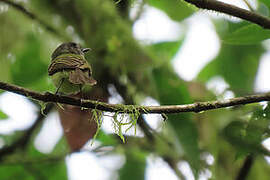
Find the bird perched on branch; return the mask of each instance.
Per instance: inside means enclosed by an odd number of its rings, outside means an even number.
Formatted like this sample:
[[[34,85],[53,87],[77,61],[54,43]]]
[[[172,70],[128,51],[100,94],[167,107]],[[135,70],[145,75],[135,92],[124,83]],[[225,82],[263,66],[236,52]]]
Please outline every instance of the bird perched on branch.
[[[86,60],[84,56],[86,52],[90,51],[90,48],[81,48],[79,44],[72,42],[66,42],[68,43],[63,43],[59,46],[56,49],[52,54],[51,59],[51,64],[49,65],[48,72],[49,76],[53,76],[52,77],[53,82],[57,89],[56,93],[60,92],[66,94],[75,94],[82,90],[86,86],[92,86],[96,84],[96,80],[92,76],[92,71],[91,67]]]
[[[86,60],[84,54],[90,50],[90,48],[82,48],[79,44],[72,42],[68,42],[62,44],[55,49],[51,56],[51,64],[49,65],[48,72],[49,76],[53,76],[52,77],[53,82],[57,89],[56,94],[59,92],[63,94],[68,95],[74,97],[82,97],[84,93],[84,98],[89,99],[89,96],[94,96],[96,91],[92,89],[91,93],[89,93],[90,87],[96,84],[96,80],[92,76],[92,71],[91,67]],[[60,119],[68,144],[72,151],[76,151],[80,149],[86,142],[94,136],[97,130],[97,124],[93,117],[91,109],[83,109],[79,107],[63,104],[60,106],[56,106],[59,113]]]

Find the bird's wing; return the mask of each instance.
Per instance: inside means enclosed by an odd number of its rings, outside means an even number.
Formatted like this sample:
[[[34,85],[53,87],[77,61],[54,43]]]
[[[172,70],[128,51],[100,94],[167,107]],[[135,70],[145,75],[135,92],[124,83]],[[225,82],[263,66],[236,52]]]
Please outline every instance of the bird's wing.
[[[57,57],[58,58],[53,59],[48,69],[48,73],[49,75],[53,75],[54,73],[59,72],[65,70],[73,70],[77,68],[81,69],[82,70],[88,70],[90,73],[88,74],[92,74],[91,73],[91,69],[89,65],[83,56],[79,55],[66,54],[62,55]]]

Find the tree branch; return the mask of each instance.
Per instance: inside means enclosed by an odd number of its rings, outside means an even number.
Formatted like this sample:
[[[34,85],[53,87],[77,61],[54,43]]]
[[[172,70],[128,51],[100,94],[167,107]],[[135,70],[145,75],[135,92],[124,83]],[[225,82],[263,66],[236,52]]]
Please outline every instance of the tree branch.
[[[197,7],[203,9],[212,10],[230,15],[236,17],[249,21],[258,25],[262,26],[263,28],[270,29],[270,20],[269,18],[259,14],[240,8],[236,6],[225,3],[219,1],[213,0],[183,0],[185,1],[196,6]]]
[[[262,94],[246,96],[243,97],[233,98],[225,100],[215,101],[199,102],[191,104],[181,105],[175,105],[153,106],[142,106],[114,104],[110,104],[102,102],[90,100],[86,100],[67,96],[54,95],[54,94],[46,92],[47,93],[43,94],[17,86],[6,83],[0,81],[0,89],[8,91],[28,97],[39,101],[48,102],[60,103],[94,109],[110,112],[129,113],[134,113],[136,110],[143,114],[158,113],[170,113],[193,112],[198,112],[228,107],[239,105],[243,105],[265,101],[270,101],[270,93],[266,93]]]
[[[55,29],[51,26],[46,23],[39,18],[33,13],[27,10],[26,8],[19,4],[11,1],[9,0],[0,0],[0,2],[1,2],[5,3],[21,12],[31,19],[36,21],[41,25],[48,31],[54,34],[58,37],[62,37],[64,36]]]
[[[237,174],[236,180],[243,180],[247,179],[249,173],[254,161],[254,156],[252,155],[248,155],[245,160],[240,170],[238,176]]]

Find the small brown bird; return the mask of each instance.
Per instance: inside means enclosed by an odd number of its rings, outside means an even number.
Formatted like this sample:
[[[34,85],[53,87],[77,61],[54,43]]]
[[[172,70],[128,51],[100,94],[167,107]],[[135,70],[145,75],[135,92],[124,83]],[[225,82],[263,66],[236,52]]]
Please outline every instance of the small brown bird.
[[[49,76],[53,76],[52,77],[53,82],[57,89],[56,93],[60,92],[66,94],[75,94],[80,91],[86,86],[92,86],[96,84],[96,80],[92,76],[92,71],[91,67],[83,55],[91,49],[89,48],[81,48],[79,44],[72,42],[66,42],[68,43],[63,43],[59,46],[56,49],[52,54],[51,59],[51,64],[49,65],[48,72]]]

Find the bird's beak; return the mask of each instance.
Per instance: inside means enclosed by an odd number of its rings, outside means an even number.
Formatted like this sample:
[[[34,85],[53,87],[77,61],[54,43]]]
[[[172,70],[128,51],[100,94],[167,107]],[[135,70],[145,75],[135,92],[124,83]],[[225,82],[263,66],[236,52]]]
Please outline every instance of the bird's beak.
[[[92,49],[90,48],[83,48],[81,49],[83,53],[85,53],[89,51],[90,50]]]

